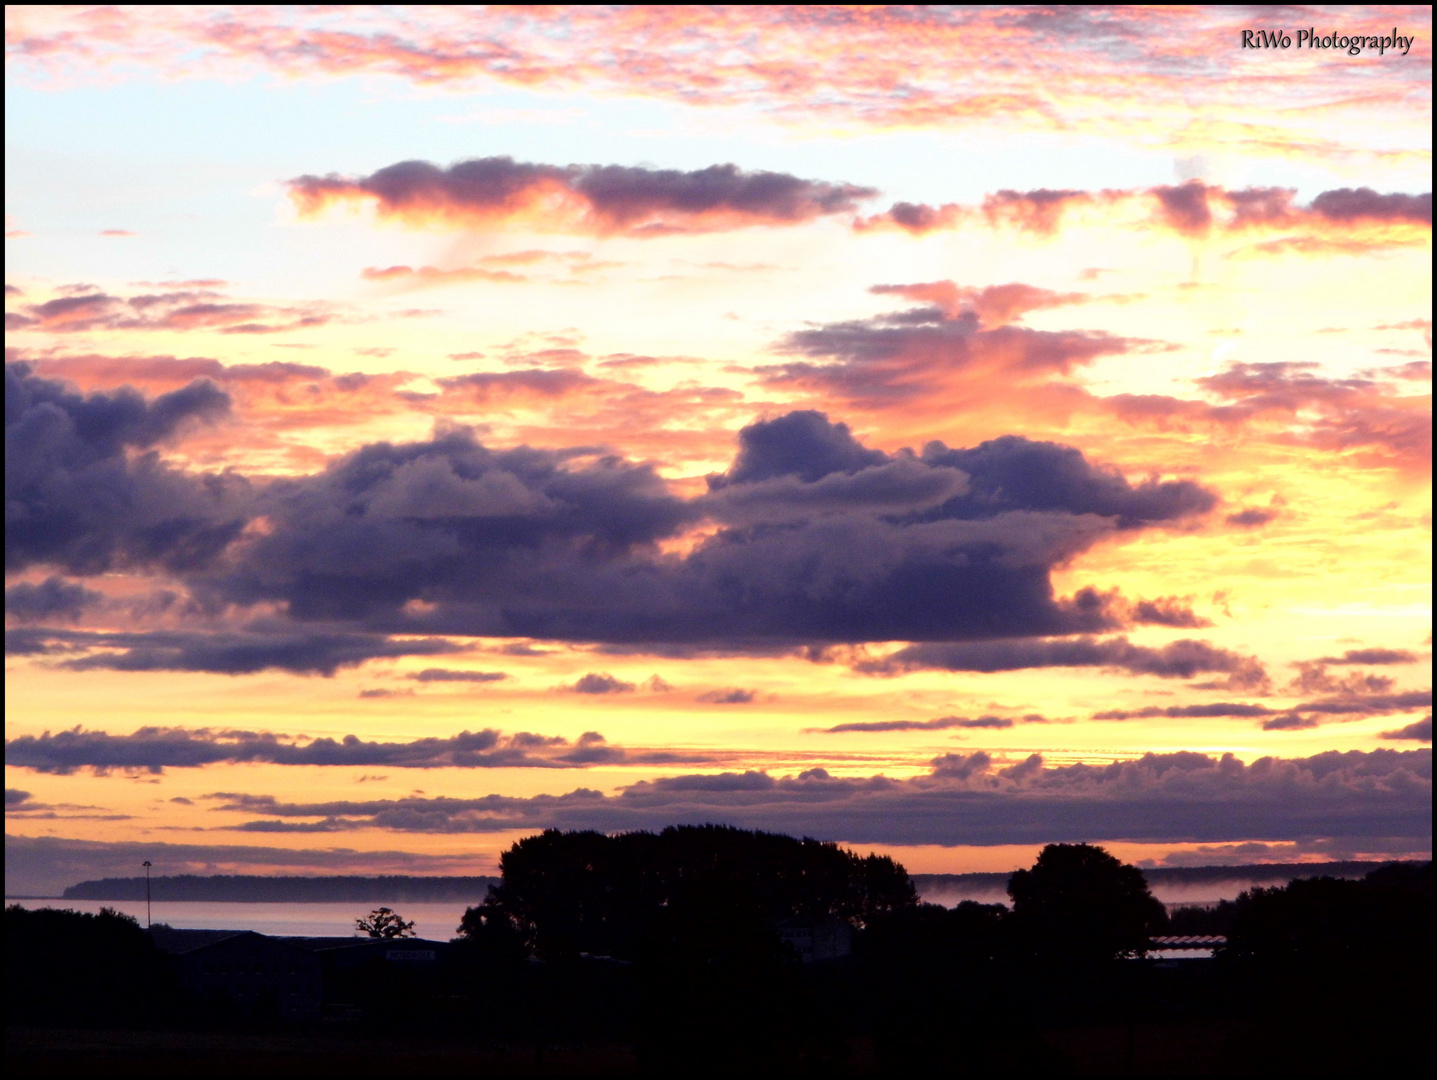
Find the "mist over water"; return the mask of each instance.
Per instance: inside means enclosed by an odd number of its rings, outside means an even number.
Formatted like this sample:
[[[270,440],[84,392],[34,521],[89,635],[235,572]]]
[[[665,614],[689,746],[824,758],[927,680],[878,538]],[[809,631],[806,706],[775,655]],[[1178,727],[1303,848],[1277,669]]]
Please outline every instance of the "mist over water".
[[[1283,885],[1292,878],[1307,876],[1362,877],[1372,865],[1359,872],[1349,873],[1335,872],[1330,868],[1315,867],[1311,873],[1291,872],[1278,877],[1267,874],[1237,874],[1227,877],[1196,881],[1163,880],[1149,872],[1147,876],[1150,889],[1154,896],[1166,905],[1206,905],[1234,899],[1242,892],[1253,888]],[[964,900],[987,904],[1009,904],[1005,882],[991,880],[996,874],[973,882],[934,880],[935,876],[913,875],[921,901],[952,908]]]

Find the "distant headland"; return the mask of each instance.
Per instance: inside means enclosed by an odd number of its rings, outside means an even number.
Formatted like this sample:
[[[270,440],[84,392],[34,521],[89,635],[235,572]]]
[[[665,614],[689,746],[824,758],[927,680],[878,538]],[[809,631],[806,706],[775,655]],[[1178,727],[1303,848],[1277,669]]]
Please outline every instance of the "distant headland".
[[[266,902],[301,903],[390,901],[395,902],[453,902],[480,903],[499,878],[479,876],[340,876],[183,875],[152,877],[149,895],[156,901]],[[142,877],[86,880],[65,889],[60,899],[133,901],[146,899],[146,880]]]

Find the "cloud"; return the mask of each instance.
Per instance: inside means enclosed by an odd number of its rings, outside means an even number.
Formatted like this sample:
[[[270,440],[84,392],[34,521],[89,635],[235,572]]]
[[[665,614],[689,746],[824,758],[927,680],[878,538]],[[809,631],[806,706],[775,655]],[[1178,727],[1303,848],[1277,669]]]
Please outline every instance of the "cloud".
[[[560,688],[576,693],[595,695],[630,693],[636,691],[636,684],[622,681],[607,673],[586,673],[571,685]]]
[[[1428,474],[1431,466],[1431,411],[1428,396],[1400,394],[1392,384],[1364,376],[1329,377],[1310,362],[1232,363],[1216,374],[1194,380],[1198,387],[1217,402],[1152,395],[1115,395],[1091,403],[1130,423],[1152,423],[1168,430],[1195,430],[1213,425],[1263,434],[1280,444],[1305,446],[1343,455],[1345,460],[1376,467],[1396,466],[1413,473]]]
[[[1276,510],[1261,508],[1250,508],[1227,515],[1225,520],[1227,524],[1242,528],[1250,528],[1259,527],[1268,523],[1275,519],[1279,515]]]
[[[75,669],[254,671],[270,665],[319,674],[369,658],[453,651],[435,634],[753,647],[844,641],[939,641],[1093,633],[1144,621],[1192,627],[1203,623],[1176,599],[1134,602],[1089,588],[1059,599],[1048,577],[1052,568],[1114,533],[1194,518],[1216,505],[1215,494],[1189,480],[1131,482],[1070,447],[1009,436],[960,450],[932,441],[920,455],[871,450],[821,413],[801,410],[742,429],[733,465],[695,498],[676,496],[652,467],[582,448],[490,450],[465,429],[443,424],[427,442],[369,444],[313,472],[252,484],[237,470],[210,477],[181,472],[140,451],[192,419],[223,412],[229,397],[204,378],[150,400],[130,389],[84,397],[21,366],[12,365],[7,555],[13,570],[44,562],[83,576],[116,568],[162,568],[181,577],[197,605],[212,611],[276,604],[292,623],[322,624],[312,633],[278,623],[262,631],[165,631],[146,636],[11,635],[12,650],[101,649],[62,662]],[[709,521],[721,527],[681,556],[666,555],[659,546]],[[508,373],[528,381],[571,377],[564,371]],[[291,378],[267,368],[255,378]]]
[[[818,768],[790,778],[755,772],[677,776],[633,784],[611,797],[586,788],[557,796],[412,799],[291,803],[252,795],[229,800],[226,809],[268,815],[258,826],[310,818],[328,829],[371,828],[447,833],[553,828],[613,831],[661,828],[671,824],[713,822],[856,843],[974,845],[1108,840],[1203,843],[1345,837],[1423,837],[1431,835],[1431,751],[1330,752],[1302,759],[1262,758],[1246,765],[1230,754],[1217,758],[1193,752],[1154,754],[1106,765],[1047,766],[1038,755],[1002,770],[986,752],[938,757],[929,775],[901,781],[883,777],[835,778]]]
[[[974,718],[955,716],[945,716],[926,721],[903,720],[863,722],[846,722],[827,728],[809,730],[827,733],[863,732],[885,732],[919,730],[944,730],[952,728],[977,729],[1005,729],[1013,726],[1013,719],[990,714]]]
[[[756,697],[756,691],[740,688],[725,688],[702,693],[696,696],[695,700],[702,703],[728,705],[752,703]]]
[[[31,798],[31,793],[20,789],[12,788],[6,788],[4,794],[4,800],[6,807],[16,806],[23,803]]]
[[[485,683],[499,681],[511,678],[507,673],[433,668],[428,668],[419,672],[408,674],[407,678],[423,682],[470,682]]]
[[[1029,191],[1002,190],[986,195],[980,206],[895,203],[888,211],[854,221],[859,232],[896,228],[916,235],[983,224],[990,228],[1006,228],[1051,237],[1073,219],[1101,216],[1106,224],[1162,230],[1184,238],[1202,238],[1213,234],[1233,236],[1256,232],[1288,234],[1273,242],[1279,245],[1354,243],[1357,253],[1412,239],[1381,231],[1396,226],[1431,230],[1431,194],[1378,193],[1369,188],[1332,190],[1320,193],[1306,208],[1295,203],[1296,189],[1251,187],[1233,190],[1191,179],[1183,184],[1141,189],[1090,191],[1038,189]],[[1351,236],[1352,228],[1366,229],[1371,235]]]
[[[1319,720],[1314,716],[1291,712],[1264,721],[1261,726],[1264,731],[1303,730],[1319,726]]]
[[[262,631],[242,632],[191,630],[124,632],[94,632],[35,627],[6,632],[6,653],[12,655],[62,655],[85,650],[86,655],[56,661],[58,667],[74,671],[105,669],[121,671],[194,671],[238,676],[276,668],[297,674],[333,676],[339,668],[356,666],[377,658],[438,655],[464,651],[463,647],[437,638],[401,639],[368,634],[291,631]]]
[[[479,267],[468,267],[445,270],[430,266],[412,267],[405,265],[395,265],[384,268],[370,267],[361,271],[361,277],[366,280],[402,285],[408,287],[422,287],[451,284],[458,284],[476,281],[504,283],[517,283],[527,280],[525,276],[508,271],[494,271]]]
[[[611,643],[770,644],[862,640],[938,640],[1088,632],[1125,626],[1136,613],[1119,596],[1086,590],[1067,600],[1053,596],[1049,568],[1118,530],[1141,528],[1206,512],[1216,497],[1191,481],[1133,483],[1091,464],[1075,449],[1011,437],[961,451],[933,442],[921,457],[870,450],[820,413],[804,412],[750,425],[741,432],[734,466],[694,500],[676,497],[650,467],[605,456],[580,464],[558,451],[486,449],[465,430],[449,429],[428,442],[368,445],[315,474],[274,483],[261,503],[268,528],[235,552],[225,575],[205,578],[205,588],[229,603],[281,602],[298,620],[356,620],[386,632],[586,640]],[[707,517],[727,525],[680,557],[663,555],[657,545],[698,525]],[[404,607],[410,599],[426,602],[422,613]]]
[[[816,391],[872,408],[904,404],[935,395],[946,402],[965,397],[961,389],[996,382],[1022,386],[1062,377],[1104,356],[1121,355],[1149,348],[1152,343],[1111,336],[1102,332],[1042,331],[1014,325],[984,327],[975,308],[964,308],[951,315],[941,307],[928,306],[865,319],[827,324],[791,333],[778,343],[777,351],[802,358],[755,369],[770,386]]]
[[[57,619],[77,621],[86,609],[95,607],[104,601],[103,594],[53,575],[38,584],[22,582],[5,589],[5,612],[24,622],[43,621]]]
[[[1385,665],[1415,663],[1420,658],[1411,651],[1380,648],[1349,649],[1340,657],[1323,657],[1314,662],[1319,664],[1336,665]]]
[[[1111,709],[1093,713],[1092,720],[1122,720],[1160,718],[1262,717],[1271,715],[1277,711],[1261,704],[1226,702],[1213,702],[1193,705],[1160,707],[1150,706],[1134,710]]]
[[[1431,192],[1417,195],[1401,194],[1379,194],[1369,187],[1355,189],[1346,188],[1327,191],[1320,194],[1313,200],[1312,211],[1329,220],[1342,223],[1361,221],[1393,221],[1432,226],[1432,197]]]
[[[149,400],[128,386],[108,393],[78,394],[61,383],[36,377],[25,364],[6,364],[6,568],[13,572],[41,562],[87,575],[118,567],[156,565],[175,570],[202,565],[230,543],[244,526],[248,483],[232,473],[201,477],[182,473],[165,464],[153,450],[195,422],[212,421],[229,413],[230,397],[206,378]]]
[[[1093,298],[1083,293],[1060,293],[1021,283],[1012,283],[981,288],[957,286],[951,279],[929,283],[906,285],[876,285],[869,289],[870,293],[899,295],[911,301],[932,303],[942,310],[945,318],[954,319],[972,311],[984,328],[992,328],[1018,321],[1027,312],[1085,303]]]
[[[598,732],[586,732],[577,741],[525,732],[504,735],[493,729],[401,742],[367,741],[351,734],[338,740],[236,730],[145,727],[125,736],[78,728],[6,741],[7,765],[66,776],[84,768],[101,775],[115,769],[160,773],[167,768],[196,768],[218,763],[263,763],[285,766],[332,767],[445,768],[572,768],[614,763],[653,764],[708,761],[715,756],[610,746]]]
[[[550,165],[516,162],[510,157],[489,157],[458,162],[446,168],[420,161],[400,162],[363,177],[305,175],[289,182],[290,195],[303,216],[315,216],[336,203],[372,202],[379,216],[416,225],[439,225],[458,228],[489,227],[513,221],[570,232],[599,235],[660,236],[676,232],[703,232],[759,225],[791,225],[854,209],[858,201],[877,195],[875,189],[803,179],[782,172],[746,172],[729,163],[687,172],[612,165]]]
[[[909,645],[884,658],[858,662],[853,669],[867,674],[892,675],[923,669],[992,672],[1048,667],[1101,667],[1168,678],[1190,678],[1203,673],[1228,674],[1227,684],[1235,688],[1256,689],[1266,686],[1267,672],[1255,657],[1242,655],[1198,640],[1182,639],[1161,647],[1137,646],[1124,637],[1102,639],[1083,637],[1066,640],[1008,640],[954,643],[925,643]]]
[[[23,305],[18,312],[6,313],[6,330],[51,333],[107,331],[215,331],[226,334],[262,334],[292,331],[326,325],[334,316],[315,307],[278,307],[270,305],[229,301],[212,289],[186,289],[121,297],[97,291],[86,285],[83,293],[62,296],[42,303]]]
[[[1430,714],[1428,716],[1397,730],[1383,732],[1382,737],[1388,739],[1410,740],[1432,742],[1432,718]]]

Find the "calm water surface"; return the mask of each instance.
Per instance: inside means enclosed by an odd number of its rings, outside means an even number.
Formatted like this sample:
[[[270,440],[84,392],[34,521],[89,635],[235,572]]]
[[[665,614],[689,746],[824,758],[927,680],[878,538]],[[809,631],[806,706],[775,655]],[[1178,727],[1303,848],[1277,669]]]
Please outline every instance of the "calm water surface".
[[[392,907],[407,920],[413,920],[418,936],[441,941],[453,938],[466,907],[465,903],[357,902],[313,903],[242,903],[204,901],[156,902],[152,906],[153,921],[184,929],[237,929],[282,936],[344,936],[354,933],[354,921],[380,905]],[[48,907],[95,913],[106,906],[136,917],[143,926],[146,918],[145,901],[121,901],[44,899],[7,900],[6,904],[18,903],[29,909]]]

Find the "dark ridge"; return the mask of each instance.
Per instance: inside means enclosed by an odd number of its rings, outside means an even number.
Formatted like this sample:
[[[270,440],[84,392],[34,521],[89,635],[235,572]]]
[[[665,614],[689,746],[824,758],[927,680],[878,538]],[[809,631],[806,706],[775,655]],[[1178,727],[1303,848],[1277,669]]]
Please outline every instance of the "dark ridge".
[[[490,877],[340,876],[289,876],[225,875],[207,876],[154,876],[150,883],[150,897],[156,901],[288,902],[481,902],[499,879]],[[88,880],[64,889],[62,900],[143,900],[146,896],[146,882],[143,877]]]
[[[1242,881],[1254,883],[1286,883],[1292,879],[1321,877],[1360,878],[1377,868],[1393,865],[1422,865],[1423,861],[1388,860],[1384,861],[1337,861],[1317,863],[1281,863],[1216,866],[1140,868],[1149,885],[1170,884],[1196,884],[1221,881]],[[1011,873],[1007,872],[957,874],[912,874],[912,880],[920,894],[955,890],[998,891],[1005,890]]]

